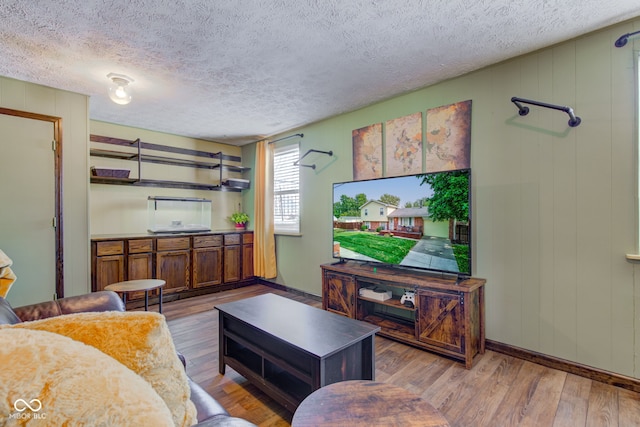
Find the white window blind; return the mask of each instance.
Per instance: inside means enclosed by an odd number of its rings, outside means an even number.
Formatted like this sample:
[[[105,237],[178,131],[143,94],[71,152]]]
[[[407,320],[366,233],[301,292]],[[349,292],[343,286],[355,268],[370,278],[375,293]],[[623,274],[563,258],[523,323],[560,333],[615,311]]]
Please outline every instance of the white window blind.
[[[299,173],[299,167],[293,164],[299,159],[299,144],[295,144],[279,147],[274,150],[274,229],[275,233],[300,233],[300,203],[299,190],[300,186]]]

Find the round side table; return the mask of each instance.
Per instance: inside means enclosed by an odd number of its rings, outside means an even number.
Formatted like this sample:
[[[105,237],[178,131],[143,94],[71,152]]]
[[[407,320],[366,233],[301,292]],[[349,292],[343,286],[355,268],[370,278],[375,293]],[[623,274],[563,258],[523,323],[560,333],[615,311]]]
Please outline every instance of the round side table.
[[[166,284],[165,280],[157,279],[142,279],[138,280],[133,280],[114,283],[107,286],[103,289],[121,293],[126,308],[127,296],[128,293],[133,292],[144,291],[145,295],[145,311],[148,311],[148,292],[154,289],[159,289],[159,313],[162,313],[162,287]]]
[[[292,427],[352,426],[393,426],[446,427],[451,426],[441,413],[429,403],[418,396],[400,387],[394,385],[363,380],[355,380],[334,383],[323,387],[315,391],[304,399],[295,412],[292,421]]]

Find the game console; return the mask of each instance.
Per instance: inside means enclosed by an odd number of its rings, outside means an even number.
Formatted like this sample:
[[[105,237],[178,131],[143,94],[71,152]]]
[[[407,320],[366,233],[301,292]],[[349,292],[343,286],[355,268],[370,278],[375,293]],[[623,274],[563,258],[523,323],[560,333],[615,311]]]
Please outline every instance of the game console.
[[[380,301],[384,301],[392,298],[392,292],[388,290],[379,289],[375,288],[360,288],[359,292],[359,296],[371,299]]]

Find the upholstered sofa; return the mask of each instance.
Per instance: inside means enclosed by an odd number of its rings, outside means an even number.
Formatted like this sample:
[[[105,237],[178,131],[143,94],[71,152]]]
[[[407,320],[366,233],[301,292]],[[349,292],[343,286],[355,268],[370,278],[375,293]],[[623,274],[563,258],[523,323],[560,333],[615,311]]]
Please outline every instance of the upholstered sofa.
[[[8,302],[0,297],[0,325],[16,325],[25,322],[29,322],[56,317],[62,315],[71,315],[79,313],[104,312],[126,312],[122,301],[116,293],[105,291],[65,298],[27,306],[12,308]],[[243,419],[233,417],[211,396],[202,388],[190,378],[186,376],[190,392],[190,399],[197,411],[197,426],[221,426],[236,427],[255,426]],[[178,353],[182,366],[186,366],[184,357]],[[0,333],[9,328],[0,329]]]

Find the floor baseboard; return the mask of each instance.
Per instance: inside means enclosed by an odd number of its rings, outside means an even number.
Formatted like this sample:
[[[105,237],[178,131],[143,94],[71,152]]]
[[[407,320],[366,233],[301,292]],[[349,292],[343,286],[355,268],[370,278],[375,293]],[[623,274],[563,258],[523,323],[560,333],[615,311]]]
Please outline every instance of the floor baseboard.
[[[306,297],[314,300],[322,303],[322,297],[317,295],[312,294],[293,288],[288,287],[265,279],[259,278],[257,283],[276,289],[286,291],[290,293]]]
[[[635,378],[592,367],[563,359],[524,349],[495,341],[487,339],[485,343],[486,349],[505,354],[547,367],[560,370],[596,381],[630,390],[634,392],[640,392],[640,380]]]
[[[559,358],[543,354],[487,339],[485,343],[487,349],[551,368],[556,369],[596,381],[626,389],[631,391],[640,393],[640,379],[626,376]],[[322,297],[292,288],[264,279],[259,279],[258,282],[263,285],[313,299],[322,302]]]

